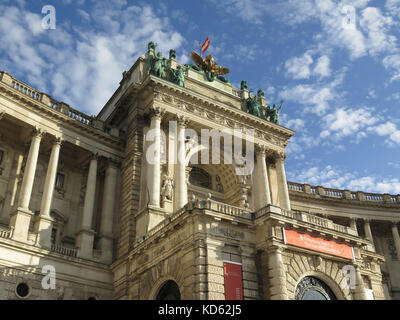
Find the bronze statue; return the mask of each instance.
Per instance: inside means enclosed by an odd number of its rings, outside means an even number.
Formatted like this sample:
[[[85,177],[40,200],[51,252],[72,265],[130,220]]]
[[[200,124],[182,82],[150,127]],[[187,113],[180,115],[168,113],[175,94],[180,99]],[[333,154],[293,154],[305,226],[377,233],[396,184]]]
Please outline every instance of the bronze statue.
[[[171,69],[170,72],[169,79],[170,81],[175,83],[182,87],[184,87],[184,80],[185,80],[184,76],[187,69],[187,67],[182,67],[179,65],[178,65],[176,70]]]
[[[156,56],[154,57],[151,55],[149,55],[147,61],[146,66],[146,70],[150,69],[150,72],[155,75],[159,77],[163,77],[165,68],[166,68],[166,58],[163,57],[161,52],[158,52]]]
[[[209,81],[214,81],[216,77],[216,76],[221,75],[227,74],[231,71],[228,68],[220,67],[217,62],[214,62],[214,59],[212,55],[208,55],[205,59],[205,60],[198,54],[196,52],[192,52],[190,56],[191,56],[192,59],[196,64],[198,66],[205,72],[206,76]]]

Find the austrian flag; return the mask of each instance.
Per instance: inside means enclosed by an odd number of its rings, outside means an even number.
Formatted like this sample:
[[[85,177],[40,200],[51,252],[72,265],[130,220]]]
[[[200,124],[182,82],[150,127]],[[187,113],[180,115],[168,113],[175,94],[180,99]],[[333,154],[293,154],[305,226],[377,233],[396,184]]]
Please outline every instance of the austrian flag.
[[[201,48],[202,50],[202,54],[209,48],[210,42],[209,37],[207,37]]]

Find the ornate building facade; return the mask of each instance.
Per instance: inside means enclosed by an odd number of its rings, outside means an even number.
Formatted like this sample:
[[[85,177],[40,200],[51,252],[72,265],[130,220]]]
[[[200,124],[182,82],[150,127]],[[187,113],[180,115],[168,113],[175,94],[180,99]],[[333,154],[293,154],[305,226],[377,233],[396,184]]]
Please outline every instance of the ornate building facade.
[[[179,66],[172,49],[169,59],[162,59],[149,44],[149,50],[124,74],[119,87],[97,116],[88,116],[19,81],[6,72],[0,72],[0,299],[317,299],[400,299],[400,240],[398,226],[400,219],[400,195],[370,194],[287,182],[285,172],[285,149],[294,132],[279,125],[276,116],[270,116],[262,92],[253,97],[243,82],[240,90],[233,87],[226,78],[213,76],[193,65]],[[230,140],[240,144],[234,151],[247,161],[224,161]],[[252,170],[245,172],[249,164]]]

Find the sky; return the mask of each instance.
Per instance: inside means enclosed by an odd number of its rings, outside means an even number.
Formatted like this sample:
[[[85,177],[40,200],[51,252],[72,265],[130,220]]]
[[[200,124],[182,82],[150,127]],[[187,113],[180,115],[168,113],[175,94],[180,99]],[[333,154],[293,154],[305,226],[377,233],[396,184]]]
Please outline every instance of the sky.
[[[47,1],[1,0],[0,5],[0,69],[8,72],[16,78],[89,115],[96,115],[118,87],[123,71],[128,70],[140,55],[146,52],[149,40],[157,43],[157,50],[168,56],[169,49],[176,49],[179,64],[190,63],[190,51],[198,51],[198,44],[209,37],[211,44],[207,52],[213,55],[219,64],[230,69],[229,79],[234,86],[240,88],[240,81],[246,80],[249,88],[255,92],[262,88],[269,104],[285,101],[280,116],[280,124],[297,132],[287,147],[286,173],[289,181],[340,189],[380,193],[400,194],[400,0],[271,0],[129,1],[69,0]],[[41,10],[48,4],[55,8],[55,29],[43,28],[42,21],[49,12]]]

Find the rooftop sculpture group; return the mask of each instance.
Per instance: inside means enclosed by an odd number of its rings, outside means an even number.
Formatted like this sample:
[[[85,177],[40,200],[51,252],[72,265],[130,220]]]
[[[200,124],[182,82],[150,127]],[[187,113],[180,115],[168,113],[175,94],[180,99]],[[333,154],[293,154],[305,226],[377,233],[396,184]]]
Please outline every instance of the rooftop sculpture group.
[[[230,73],[228,68],[220,67],[211,54],[204,59],[199,54],[192,52],[190,56],[196,64],[187,64],[183,66],[178,65],[175,69],[168,66],[166,57],[165,59],[161,52],[156,53],[156,44],[151,41],[148,45],[148,51],[149,53],[147,57],[146,68],[152,74],[158,77],[166,79],[184,88],[185,76],[188,69],[191,68],[197,71],[203,71],[208,81],[212,82],[217,78],[225,83],[229,83],[228,79],[221,76]],[[279,124],[279,114],[282,108],[283,100],[279,107],[274,103],[271,108],[268,104],[265,108],[261,103],[261,99],[264,98],[264,92],[260,89],[258,91],[256,96],[249,96],[245,101],[243,110],[253,115],[271,122],[275,124]],[[176,60],[176,51],[171,49],[169,53],[169,60]],[[248,90],[247,81],[241,81],[241,90]]]

